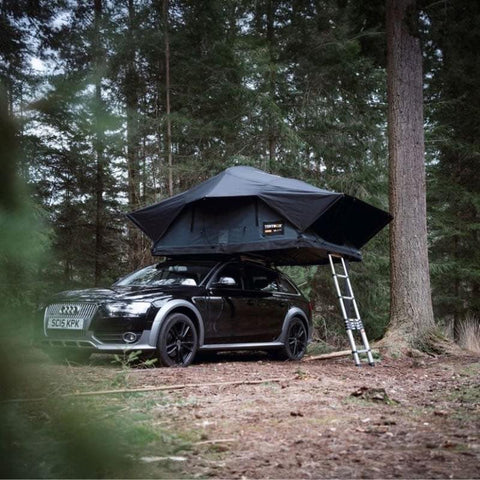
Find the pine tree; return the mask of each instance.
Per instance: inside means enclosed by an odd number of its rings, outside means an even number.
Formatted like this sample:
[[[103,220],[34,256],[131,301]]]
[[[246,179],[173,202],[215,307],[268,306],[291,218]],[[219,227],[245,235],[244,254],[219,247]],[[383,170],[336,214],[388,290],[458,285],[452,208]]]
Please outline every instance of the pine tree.
[[[388,185],[386,152],[383,131],[386,120],[385,101],[385,73],[382,65],[377,65],[361,45],[362,31],[356,20],[357,14],[349,3],[339,7],[336,2],[324,2],[321,6],[312,2],[295,2],[293,9],[284,11],[284,31],[276,33],[285,43],[281,56],[286,88],[281,96],[285,118],[278,123],[292,125],[288,135],[280,138],[277,161],[274,167],[278,173],[304,179],[321,187],[344,192],[357,196],[384,209],[388,208]],[[367,246],[363,264],[351,264],[353,283],[364,286],[355,290],[370,337],[381,338],[388,319],[388,238],[385,230]],[[344,327],[337,312],[337,303],[328,268],[310,270],[307,282],[314,286],[310,292],[315,301],[318,315],[328,328],[322,328],[331,338],[344,337]],[[277,82],[282,85],[279,74]]]
[[[43,164],[37,166],[34,185],[54,227],[55,239],[54,246],[59,258],[59,273],[66,287],[76,284],[102,284],[116,275],[121,267],[119,263],[119,233],[122,229],[119,217],[118,192],[122,185],[117,183],[113,175],[114,161],[118,159],[118,118],[107,106],[105,89],[109,33],[108,20],[110,13],[100,0],[92,0],[91,4],[76,3],[69,12],[71,19],[56,29],[49,39],[50,48],[55,49],[60,71],[49,78],[49,93],[34,104],[38,115],[36,121],[48,130],[48,135],[42,135],[42,141],[36,154],[42,156]]]
[[[434,346],[433,336],[434,322],[431,298],[427,242],[425,170],[424,149],[422,54],[418,34],[414,30],[418,14],[414,0],[387,0],[387,51],[388,123],[390,174],[390,210],[394,218],[390,229],[391,253],[391,307],[390,322],[384,343],[398,349],[414,347],[424,350]]]
[[[96,270],[111,278],[127,261],[131,268],[150,261],[147,240],[132,227],[129,233],[120,214],[187,188],[233,164],[249,164],[286,176],[301,178],[322,187],[352,194],[381,207],[386,207],[386,167],[383,129],[385,122],[385,73],[362,49],[362,31],[351,2],[301,0],[291,4],[274,0],[216,1],[169,0],[168,28],[170,79],[168,87],[165,57],[166,33],[164,0],[108,1],[83,3],[71,0],[63,13],[65,19],[47,42],[60,68],[45,81],[50,90],[36,105],[39,113],[36,120],[44,132],[32,158],[42,159],[34,164],[37,196],[48,209],[56,230],[56,247],[60,257],[57,273],[68,283],[93,283],[95,268],[95,238],[99,239]],[[386,284],[385,237],[373,243],[365,265],[353,268],[370,286],[362,302],[362,311],[375,322],[375,332],[382,328],[388,300],[381,286]],[[312,292],[322,304],[322,289]],[[171,183],[169,176],[169,150],[172,158]],[[170,90],[170,113],[165,103]],[[171,137],[167,130],[171,119]],[[322,275],[316,277],[318,286]]]
[[[480,315],[480,276],[479,272],[480,256],[478,248],[480,191],[478,179],[479,139],[480,132],[478,122],[474,120],[480,107],[480,95],[478,89],[480,78],[480,61],[478,51],[472,47],[480,38],[478,23],[480,19],[480,6],[474,2],[461,1],[429,6],[426,11],[431,25],[426,34],[431,43],[428,57],[433,75],[429,85],[429,117],[433,126],[431,134],[429,175],[431,228],[433,286],[434,290],[434,307],[439,319],[445,322],[453,320],[454,334],[457,339],[463,321],[470,317],[478,319]]]

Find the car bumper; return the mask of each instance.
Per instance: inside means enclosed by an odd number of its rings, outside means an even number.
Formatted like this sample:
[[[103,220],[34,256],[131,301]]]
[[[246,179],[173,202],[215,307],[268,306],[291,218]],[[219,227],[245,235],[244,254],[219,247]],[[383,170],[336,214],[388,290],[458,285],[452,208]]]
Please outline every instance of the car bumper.
[[[95,351],[109,353],[118,353],[132,351],[152,351],[156,349],[156,346],[150,344],[151,330],[145,330],[141,335],[136,342],[132,343],[118,342],[103,342],[96,338],[93,332],[85,332],[81,338],[73,338],[66,335],[61,338],[48,338],[44,337],[39,340],[39,346],[43,348],[76,348],[84,350],[90,350],[93,354]]]

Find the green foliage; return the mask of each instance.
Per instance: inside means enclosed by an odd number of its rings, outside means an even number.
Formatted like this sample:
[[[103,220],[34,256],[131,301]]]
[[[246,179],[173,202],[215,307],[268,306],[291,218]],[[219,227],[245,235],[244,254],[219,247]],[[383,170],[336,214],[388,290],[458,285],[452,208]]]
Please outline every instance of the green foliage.
[[[54,254],[34,267],[43,273],[42,287],[26,303],[33,304],[56,283],[64,289],[110,283],[129,268],[152,262],[145,237],[132,245],[123,213],[142,204],[152,203],[168,195],[166,148],[165,31],[168,26],[170,50],[170,84],[174,191],[182,191],[234,164],[252,165],[280,175],[303,179],[317,186],[351,194],[382,208],[388,208],[386,151],[384,3],[337,2],[219,1],[170,0],[167,26],[159,0],[141,0],[125,4],[103,0],[101,12],[94,11],[94,2],[53,2],[39,10],[34,2],[6,2],[0,18],[9,40],[0,45],[2,82],[7,86],[8,110],[17,116],[21,127],[18,138],[25,155],[19,169],[30,186],[36,213],[32,221],[48,225],[34,242],[35,248],[51,241]],[[440,319],[461,317],[471,310],[476,316],[479,306],[478,209],[480,204],[476,174],[478,133],[475,118],[478,102],[478,53],[470,47],[476,42],[478,9],[464,2],[423,5],[422,39],[425,49],[427,107],[427,133],[432,274],[435,309]],[[389,315],[388,234],[382,231],[364,250],[365,262],[352,266],[354,286],[368,333],[376,339],[382,335]],[[289,270],[315,304],[316,320],[322,338],[340,336],[343,329],[327,268]],[[131,204],[128,167],[134,158],[137,203]],[[33,56],[44,60],[45,72],[30,72],[28,65]],[[130,260],[133,248],[141,252],[133,266]],[[18,188],[10,181],[4,191],[8,194]],[[25,25],[35,25],[41,41]],[[15,231],[6,220],[4,231]]]
[[[117,374],[112,382],[112,386],[118,388],[127,386],[128,382],[128,375],[132,368],[151,368],[157,366],[158,362],[158,358],[147,357],[140,351],[133,351],[129,352],[125,352],[121,355],[115,354],[111,363],[121,367],[121,371]]]
[[[0,18],[3,40],[0,44],[0,139],[2,146],[0,192],[0,322],[19,358],[28,344],[36,306],[51,291],[110,283],[127,269],[130,248],[142,250],[141,263],[150,262],[147,239],[132,247],[123,213],[129,210],[127,156],[133,147],[139,203],[147,205],[168,195],[166,150],[165,25],[161,0],[137,0],[129,4],[103,0],[101,12],[94,11],[94,0],[37,2],[23,0],[1,2]],[[169,20],[172,144],[175,193],[182,191],[234,164],[249,165],[349,194],[386,209],[388,186],[385,135],[385,51],[382,2],[299,1],[170,0]],[[480,318],[478,146],[479,70],[478,45],[480,12],[476,2],[424,2],[422,38],[425,52],[430,243],[434,304],[438,320]],[[48,403],[40,408],[9,403],[2,410],[2,476],[133,476],[123,442],[99,446],[103,424],[95,428],[95,418],[81,409]],[[380,339],[388,321],[389,303],[388,231],[383,231],[364,249],[364,263],[351,265],[352,283],[369,337]],[[345,342],[344,328],[328,266],[284,269],[314,303],[317,349]],[[12,399],[20,370],[2,352],[1,399]],[[119,436],[138,439],[138,445],[163,445],[147,430],[128,425]],[[124,385],[129,367],[143,363],[134,351],[115,360],[122,368],[118,378]],[[44,60],[43,72],[30,68],[33,60]],[[117,435],[113,425],[108,425],[109,438]],[[111,467],[118,458],[118,470]]]
[[[2,450],[4,457],[2,461],[2,477],[35,478],[98,478],[116,476],[121,472],[130,473],[124,476],[130,476],[134,469],[133,461],[123,454],[119,455],[121,445],[112,428],[105,429],[105,424],[99,424],[95,415],[91,415],[78,404],[72,405],[61,403],[42,406],[43,412],[37,408],[21,406],[11,406],[7,408],[2,423],[4,432]]]
[[[385,81],[383,70],[364,53],[358,7],[329,0],[320,4],[300,2],[293,8],[279,1],[252,2],[171,0],[168,21],[170,52],[171,113],[174,191],[182,191],[231,165],[248,164],[282,175],[300,178],[318,186],[347,192],[379,206],[386,207],[386,155],[383,134],[384,123]],[[40,18],[48,50],[42,44],[36,54],[45,60],[46,73],[28,82],[30,108],[21,112],[23,127],[21,141],[27,160],[22,174],[32,187],[34,201],[41,206],[50,229],[54,256],[39,267],[44,275],[46,290],[59,283],[63,289],[110,283],[128,268],[131,248],[142,250],[141,262],[149,263],[148,241],[142,238],[141,245],[131,245],[122,213],[137,206],[127,204],[127,155],[133,147],[136,164],[136,186],[141,204],[150,203],[168,195],[165,149],[165,22],[161,1],[145,0],[131,3],[130,8],[105,0],[100,12],[87,2],[53,3],[49,14],[58,18],[55,28],[47,22],[48,15]],[[326,303],[322,323],[328,322],[338,307],[329,293],[332,285],[314,280],[316,268],[294,271],[294,277],[310,297]],[[365,270],[377,286],[383,279],[377,264]],[[375,312],[378,298],[367,297],[364,312]],[[26,45],[35,46],[28,32],[22,31]],[[384,323],[376,321],[381,314],[370,315],[380,332]]]
[[[308,349],[307,351],[308,355],[319,355],[329,353],[333,351],[335,349],[330,345],[329,345],[323,341],[319,340],[321,341],[315,341],[310,344],[309,343]]]
[[[478,122],[474,121],[480,102],[478,83],[480,77],[479,54],[470,46],[479,39],[478,22],[480,18],[480,9],[478,4],[465,1],[447,2],[444,7],[432,5],[426,9],[430,27],[425,34],[430,40],[427,50],[427,64],[434,74],[429,81],[428,98],[428,111],[430,127],[428,139],[429,211],[434,308],[439,319],[446,321],[453,320],[456,338],[461,321],[469,315],[478,317],[480,312],[480,272],[478,268],[480,257],[478,246],[480,226],[480,194],[478,178],[479,148]]]
[[[111,362],[112,364],[121,365],[122,369],[127,370],[132,367],[143,368],[148,368],[153,367],[157,363],[158,359],[145,357],[142,351],[131,351],[129,352],[125,352],[121,355],[115,354]]]
[[[0,239],[0,323],[4,348],[0,349],[0,400],[1,404],[0,415],[0,478],[130,478],[137,476],[144,478],[151,475],[148,468],[139,466],[137,458],[153,445],[156,453],[169,452],[176,440],[165,442],[156,432],[123,416],[105,421],[105,407],[85,408],[84,403],[56,397],[47,382],[41,392],[28,390],[37,374],[37,363],[32,353],[31,338],[27,328],[33,317],[28,307],[37,295],[38,285],[42,284],[41,264],[49,246],[49,231],[42,228],[37,210],[33,208],[16,172],[18,150],[15,126],[5,107],[3,91],[0,91],[0,132],[6,154],[2,158],[1,170],[7,173],[0,176],[0,226],[4,229]],[[155,475],[164,476],[168,469],[156,469]],[[45,398],[39,401],[35,399],[38,395]]]

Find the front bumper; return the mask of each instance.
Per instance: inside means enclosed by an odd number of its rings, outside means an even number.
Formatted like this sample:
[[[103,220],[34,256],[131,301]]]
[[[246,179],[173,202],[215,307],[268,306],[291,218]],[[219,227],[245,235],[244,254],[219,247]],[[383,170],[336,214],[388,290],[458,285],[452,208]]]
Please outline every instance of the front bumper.
[[[152,340],[151,327],[156,310],[151,308],[144,314],[129,316],[121,312],[110,314],[99,304],[83,302],[64,302],[66,303],[51,304],[45,309],[43,323],[43,331],[38,343],[44,348],[69,348],[111,353],[119,353],[131,351],[151,351],[156,349],[156,342]],[[81,327],[70,329],[58,326],[62,321],[66,324],[80,323]],[[138,337],[130,343],[122,337],[128,332],[132,332]],[[49,319],[56,323],[55,327],[49,326]]]
[[[150,344],[151,330],[145,330],[136,342],[128,344],[123,342],[121,343],[105,343],[96,338],[94,332],[83,332],[82,336],[78,338],[72,338],[67,335],[61,338],[42,338],[39,343],[41,347],[54,348],[78,348],[84,350],[91,350],[92,352],[119,353],[133,351],[152,351],[156,349],[156,346]]]

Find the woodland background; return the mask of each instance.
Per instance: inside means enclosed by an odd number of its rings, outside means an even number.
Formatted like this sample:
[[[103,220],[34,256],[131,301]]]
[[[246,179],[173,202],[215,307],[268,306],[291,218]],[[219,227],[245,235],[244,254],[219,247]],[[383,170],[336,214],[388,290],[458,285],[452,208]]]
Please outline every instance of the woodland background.
[[[388,211],[388,178],[386,126],[386,70],[385,9],[383,1],[316,0],[281,1],[271,0],[77,0],[0,0],[0,80],[2,87],[2,204],[15,203],[22,216],[2,215],[2,247],[8,250],[0,276],[2,300],[10,305],[35,308],[51,291],[109,284],[124,273],[151,262],[149,241],[128,223],[124,213],[178,193],[232,165],[250,165],[280,175],[302,179],[322,188],[347,192]],[[419,33],[423,45],[429,248],[436,321],[459,336],[465,320],[478,329],[480,298],[479,210],[480,74],[480,4],[471,0],[420,2],[420,22],[411,28]],[[364,249],[364,263],[353,265],[354,283],[369,336],[381,338],[389,318],[389,262],[387,228]],[[318,338],[330,344],[341,343],[344,334],[327,268],[287,269],[315,303]],[[19,187],[14,178],[15,162],[27,189]]]

